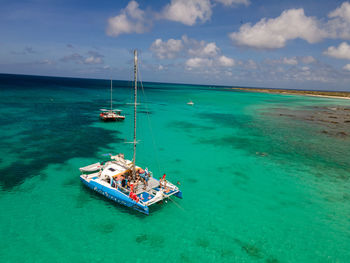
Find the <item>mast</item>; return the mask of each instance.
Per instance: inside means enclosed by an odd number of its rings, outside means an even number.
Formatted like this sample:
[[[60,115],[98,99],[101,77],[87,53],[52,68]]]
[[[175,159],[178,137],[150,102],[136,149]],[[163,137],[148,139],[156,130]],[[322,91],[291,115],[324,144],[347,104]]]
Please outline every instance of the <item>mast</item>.
[[[137,50],[134,50],[134,92],[135,90],[134,95],[134,138],[133,145],[134,143],[133,156],[133,170],[135,176],[135,172],[136,154],[136,128],[137,110],[137,69]]]
[[[111,112],[113,110],[112,105],[112,78],[111,81]]]

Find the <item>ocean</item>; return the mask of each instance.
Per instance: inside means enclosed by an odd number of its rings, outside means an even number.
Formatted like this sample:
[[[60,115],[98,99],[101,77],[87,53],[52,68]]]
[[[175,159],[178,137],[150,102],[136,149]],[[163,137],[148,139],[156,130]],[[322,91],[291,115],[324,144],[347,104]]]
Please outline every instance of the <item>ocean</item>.
[[[124,122],[106,123],[99,121],[99,109],[109,107],[110,93],[110,80],[101,80],[46,77],[0,74],[0,238],[0,262],[270,262],[350,262],[350,131],[348,126],[339,122],[339,108],[344,116],[350,115],[350,100],[238,91],[223,87],[153,83],[143,83],[143,91],[139,91],[140,104],[138,108],[138,141],[136,158],[138,166],[147,167],[158,177],[166,172],[168,181],[180,184],[184,199],[174,198],[151,208],[149,217],[128,209],[108,200],[85,187],[79,180],[79,168],[106,158],[105,154],[125,153],[126,158],[132,159],[132,145],[124,142],[132,141],[133,133],[133,93],[131,81],[113,81],[113,99],[115,108],[122,109],[126,117]],[[192,99],[194,106],[186,105]]]

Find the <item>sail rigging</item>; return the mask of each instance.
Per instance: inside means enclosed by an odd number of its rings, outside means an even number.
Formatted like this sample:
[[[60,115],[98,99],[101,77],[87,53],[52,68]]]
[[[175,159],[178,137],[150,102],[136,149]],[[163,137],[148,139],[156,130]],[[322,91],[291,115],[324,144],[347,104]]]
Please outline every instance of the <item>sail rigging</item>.
[[[133,144],[134,142],[133,157],[133,169],[135,175],[136,152],[136,134],[137,116],[137,50],[134,50],[134,137]]]
[[[110,101],[111,105],[111,111],[113,111],[112,100],[112,78],[111,80],[111,103]]]

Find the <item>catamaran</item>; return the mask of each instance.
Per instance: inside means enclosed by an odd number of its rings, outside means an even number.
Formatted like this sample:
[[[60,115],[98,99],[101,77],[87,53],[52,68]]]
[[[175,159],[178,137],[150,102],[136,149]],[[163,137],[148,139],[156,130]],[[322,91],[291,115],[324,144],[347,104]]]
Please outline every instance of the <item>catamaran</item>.
[[[112,89],[113,91],[112,84],[112,79],[111,82],[111,100],[110,105],[111,103],[111,107],[108,111],[108,109],[100,109],[100,116],[101,120],[106,121],[121,121],[125,119],[125,116],[121,115],[121,110],[117,109],[113,109],[112,94]]]
[[[80,178],[85,185],[102,195],[118,203],[148,215],[150,206],[170,197],[175,196],[182,199],[182,193],[177,186],[168,181],[165,174],[158,179],[154,178],[153,173],[136,165],[136,146],[137,142],[136,137],[137,100],[137,73],[138,69],[137,62],[137,50],[134,50],[134,128],[133,151],[133,157],[132,161],[124,158],[124,154],[110,155],[110,160],[103,162],[99,162],[80,168],[81,173]]]

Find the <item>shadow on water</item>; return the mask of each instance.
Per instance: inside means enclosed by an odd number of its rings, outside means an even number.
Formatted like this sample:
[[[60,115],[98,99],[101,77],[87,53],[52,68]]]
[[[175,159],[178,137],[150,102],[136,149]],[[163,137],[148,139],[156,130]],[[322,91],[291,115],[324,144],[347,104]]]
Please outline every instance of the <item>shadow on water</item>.
[[[143,218],[148,217],[147,215],[127,207],[116,202],[105,197],[93,190],[83,185],[81,185],[81,191],[85,193],[90,197],[102,203],[107,202],[108,206],[113,208],[114,209],[115,209],[122,213],[126,213],[139,218]],[[84,201],[82,198],[78,197],[78,201]]]
[[[163,247],[165,243],[165,240],[163,236],[158,235],[154,234],[150,235],[151,234],[145,234],[143,233],[136,236],[135,241],[137,244],[141,244],[153,247],[155,243],[157,246],[158,247]]]

